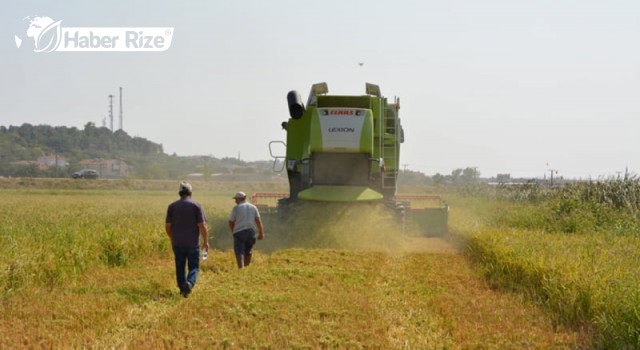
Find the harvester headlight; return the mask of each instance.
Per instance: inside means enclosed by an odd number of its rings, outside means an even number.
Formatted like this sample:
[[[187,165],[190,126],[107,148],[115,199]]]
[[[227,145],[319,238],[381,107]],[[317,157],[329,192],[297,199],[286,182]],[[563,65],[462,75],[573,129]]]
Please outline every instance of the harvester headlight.
[[[379,86],[374,84],[368,83],[366,83],[366,92],[368,95],[372,95],[377,97],[381,97],[381,92]]]
[[[320,95],[328,93],[328,86],[325,81],[321,83],[317,83],[312,85],[312,89],[311,90],[314,95]]]

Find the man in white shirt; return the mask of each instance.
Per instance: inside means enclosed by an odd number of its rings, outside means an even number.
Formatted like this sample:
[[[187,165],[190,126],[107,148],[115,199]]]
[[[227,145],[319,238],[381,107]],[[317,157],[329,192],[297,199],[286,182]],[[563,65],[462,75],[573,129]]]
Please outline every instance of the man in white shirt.
[[[252,250],[257,240],[262,240],[264,237],[264,230],[258,209],[252,204],[246,201],[246,194],[242,192],[237,192],[234,197],[236,204],[232,210],[229,219],[229,226],[234,239],[234,251],[236,258],[237,264],[240,269],[250,265],[252,256]],[[256,236],[256,227],[259,233]]]

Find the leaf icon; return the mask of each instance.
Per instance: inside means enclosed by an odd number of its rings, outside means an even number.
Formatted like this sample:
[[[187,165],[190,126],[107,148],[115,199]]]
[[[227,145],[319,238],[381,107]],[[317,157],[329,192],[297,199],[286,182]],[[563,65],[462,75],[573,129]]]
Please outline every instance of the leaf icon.
[[[58,46],[61,40],[61,21],[57,21],[44,28],[36,40],[36,48],[33,50],[36,52],[51,52],[55,50]]]

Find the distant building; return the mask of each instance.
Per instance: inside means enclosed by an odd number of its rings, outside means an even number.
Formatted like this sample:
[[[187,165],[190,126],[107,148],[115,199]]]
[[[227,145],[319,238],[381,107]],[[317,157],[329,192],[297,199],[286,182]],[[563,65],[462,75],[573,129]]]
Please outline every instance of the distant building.
[[[45,164],[38,163],[37,161],[27,160],[19,160],[21,161],[17,161],[10,163],[14,165],[26,166],[30,166],[32,165],[36,167],[40,170],[44,170],[48,169],[48,166]]]
[[[497,174],[496,180],[497,182],[502,184],[511,182],[511,175],[509,174]]]
[[[58,167],[65,168],[69,166],[69,162],[67,158],[57,155],[52,155],[46,156],[39,157],[36,161],[40,169],[45,169]]]
[[[105,178],[115,178],[126,177],[130,175],[131,167],[124,161],[120,159],[88,159],[78,162],[86,169],[92,169],[98,172],[100,177]]]
[[[54,156],[43,156],[38,158],[35,161],[31,160],[24,160],[12,162],[12,164],[25,166],[29,166],[34,165],[40,170],[45,170],[58,167],[61,168],[65,168],[69,166],[69,162],[67,158],[61,156],[57,156],[53,155]]]

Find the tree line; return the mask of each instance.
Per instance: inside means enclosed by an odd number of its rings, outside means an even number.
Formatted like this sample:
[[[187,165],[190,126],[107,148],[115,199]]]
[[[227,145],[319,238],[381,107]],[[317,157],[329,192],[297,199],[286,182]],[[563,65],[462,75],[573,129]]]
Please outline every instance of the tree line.
[[[162,145],[140,137],[132,137],[122,130],[112,131],[105,127],[98,127],[93,123],[87,123],[82,130],[73,127],[25,124],[18,126],[0,126],[0,176],[29,177],[66,177],[83,168],[79,161],[87,159],[122,159],[132,168],[132,176],[139,178],[173,179],[183,177],[187,174],[194,173],[210,174],[236,172],[246,172],[253,167],[265,172],[269,169],[268,162],[257,162],[248,167],[246,163],[233,158],[218,158],[210,156],[183,157],[164,153]],[[70,166],[41,169],[35,164],[20,164],[19,161],[34,161],[43,156],[54,156],[63,157],[68,160]]]
[[[131,137],[123,130],[112,131],[105,127],[96,127],[94,123],[87,123],[82,131],[75,127],[40,125],[36,126],[26,123],[20,126],[0,127],[0,161],[13,161],[35,159],[41,156],[58,154],[73,160],[78,160],[90,158],[96,158],[119,157],[124,158],[137,155],[144,156],[151,156],[163,153],[163,146],[139,137]]]
[[[211,156],[195,156],[189,157],[165,154],[162,145],[140,137],[132,137],[122,130],[112,131],[105,127],[98,127],[89,121],[82,130],[74,127],[23,124],[19,126],[0,126],[0,176],[27,177],[67,177],[84,167],[79,162],[86,159],[122,159],[132,168],[131,176],[138,178],[159,179],[178,179],[192,173],[199,173],[206,177],[212,174],[234,174],[239,175],[260,174],[266,177],[273,174],[271,161],[245,162],[235,158],[218,158]],[[445,185],[463,185],[477,182],[480,174],[476,168],[467,167],[453,170],[450,175],[437,174],[429,176],[417,171],[405,170],[400,173],[399,183]],[[40,169],[36,164],[18,164],[19,161],[34,161],[43,156],[56,156],[63,157],[69,161],[69,166]]]
[[[450,174],[444,175],[439,173],[429,176],[417,171],[405,170],[401,171],[399,178],[399,183],[408,184],[426,184],[438,186],[443,186],[447,185],[460,186],[475,184],[480,181],[480,173],[476,167],[468,167],[464,168],[458,168],[453,170]]]

